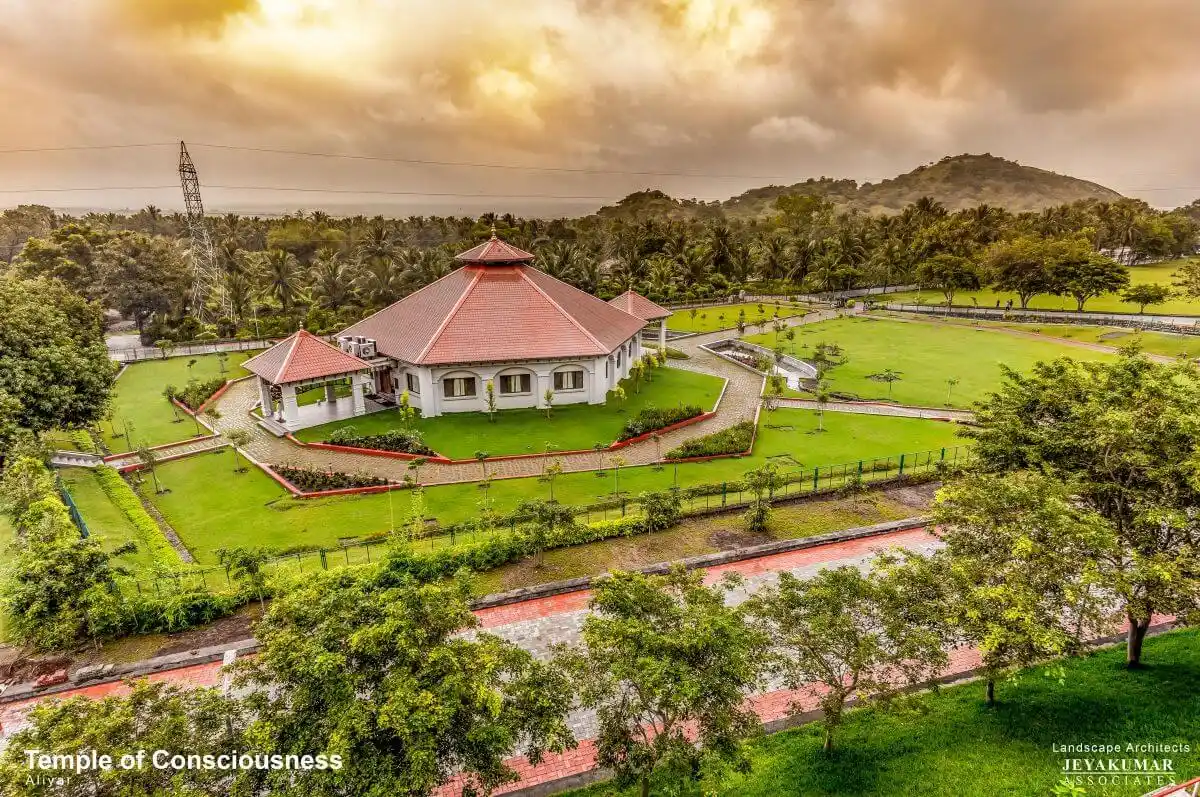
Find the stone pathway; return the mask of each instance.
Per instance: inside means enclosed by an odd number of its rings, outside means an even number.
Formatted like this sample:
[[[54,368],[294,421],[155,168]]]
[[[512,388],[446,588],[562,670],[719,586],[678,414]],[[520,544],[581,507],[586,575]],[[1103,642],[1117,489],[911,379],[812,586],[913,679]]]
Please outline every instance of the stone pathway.
[[[974,420],[974,413],[966,410],[943,409],[881,403],[863,402],[830,401],[824,404],[824,410],[830,412],[876,415],[967,422]],[[783,407],[816,410],[821,408],[817,401],[808,399],[790,398],[778,398],[777,405]]]
[[[219,437],[206,437],[202,438],[186,440],[156,448],[154,452],[158,460],[181,457],[213,450],[229,445],[227,441]],[[105,463],[111,467],[119,469],[142,463],[142,457],[135,451],[116,456]]]
[[[645,465],[661,460],[661,454],[688,439],[714,432],[754,418],[759,402],[764,377],[703,350],[699,346],[730,337],[734,333],[724,331],[697,335],[676,341],[673,345],[689,355],[690,359],[669,361],[671,367],[701,372],[727,378],[728,384],[714,418],[662,435],[658,441],[649,440],[631,445],[617,452],[590,452],[550,454],[546,456],[488,462],[488,471],[496,478],[540,476],[547,461],[559,460],[566,472],[593,471],[609,466],[614,455],[622,456],[628,465]],[[224,434],[234,429],[244,429],[253,438],[246,448],[247,453],[259,462],[302,466],[354,473],[363,473],[398,481],[411,473],[405,460],[303,447],[272,435],[261,428],[249,413],[259,398],[251,379],[233,383],[217,401],[220,417],[213,423],[217,432]],[[430,462],[421,467],[421,484],[432,485],[478,481],[480,472],[478,463],[442,464]],[[800,325],[837,317],[835,311],[822,311],[788,320],[789,325]]]

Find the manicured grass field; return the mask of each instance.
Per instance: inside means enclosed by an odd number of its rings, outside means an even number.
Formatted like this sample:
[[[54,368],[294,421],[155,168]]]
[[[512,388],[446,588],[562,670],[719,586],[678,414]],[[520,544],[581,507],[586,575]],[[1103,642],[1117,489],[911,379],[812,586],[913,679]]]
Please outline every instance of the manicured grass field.
[[[1130,267],[1131,284],[1155,283],[1173,285],[1174,281],[1173,274],[1185,260],[1178,260],[1165,263]],[[971,306],[974,300],[982,307],[994,308],[998,299],[1002,307],[1011,298],[1014,309],[1021,306],[1016,294],[985,290],[957,292],[953,304]],[[1106,312],[1139,313],[1138,305],[1121,301],[1119,293],[1111,293],[1090,299],[1085,305],[1085,311]],[[1177,296],[1162,304],[1149,307],[1146,312],[1152,314],[1169,314],[1200,315],[1200,300]],[[1029,305],[1030,309],[1061,310],[1076,311],[1076,301],[1069,296],[1040,295],[1032,299]],[[938,290],[926,289],[918,292],[887,294],[887,302],[921,302],[925,304],[944,304],[944,298]]]
[[[1082,325],[1014,323],[979,321],[961,318],[950,317],[946,318],[922,318],[926,323],[1008,330],[1054,338],[1104,345],[1119,348],[1135,342],[1144,352],[1170,357],[1183,356],[1194,358],[1200,357],[1200,335],[1175,334],[1151,331],[1142,331],[1132,328]],[[880,313],[885,316],[899,316],[903,314]]]
[[[809,311],[808,307],[799,303],[779,302],[774,303],[766,302],[761,304],[757,303],[744,303],[695,308],[696,312],[694,318],[691,309],[682,309],[675,312],[669,317],[667,323],[670,330],[689,333],[704,332],[735,328],[740,314],[744,312],[746,325],[755,325],[763,318],[768,325],[774,317],[784,318],[803,314]]]
[[[192,378],[203,381],[221,376],[221,363],[216,354],[168,358],[164,360],[152,360],[131,364],[117,380],[113,396],[113,420],[100,423],[103,439],[112,452],[125,452],[137,447],[158,445],[186,439],[197,434],[208,433],[201,427],[197,433],[197,425],[181,411],[176,412],[161,392],[169,383],[182,390]],[[229,379],[248,375],[239,365],[257,352],[229,352],[224,376]],[[125,436],[125,428],[129,428],[129,437]],[[194,365],[190,369],[187,364],[193,361]]]
[[[136,529],[121,510],[111,502],[100,486],[93,471],[85,468],[66,468],[58,471],[66,488],[75,502],[88,527],[90,534],[102,541],[105,548],[111,550],[130,541],[138,545],[137,552],[121,556],[117,561],[132,569],[144,569],[153,567],[154,558],[148,547],[141,539]]]
[[[1018,681],[997,684],[997,706],[986,708],[980,683],[963,684],[919,697],[911,710],[894,714],[871,709],[850,711],[836,738],[832,756],[821,753],[821,728],[811,725],[765,737],[751,744],[752,767],[749,774],[728,773],[723,777],[709,776],[695,794],[764,797],[823,795],[957,797],[993,797],[997,795],[1050,795],[1063,778],[1064,758],[1171,759],[1175,777],[1122,781],[1114,785],[1082,784],[1085,791],[1062,794],[1136,796],[1200,775],[1200,751],[1196,742],[1200,719],[1200,700],[1196,699],[1195,684],[1200,682],[1200,631],[1182,630],[1147,639],[1143,655],[1148,667],[1135,671],[1123,670],[1123,645],[1062,662],[1062,676],[1045,667],[1024,671]],[[1116,754],[1063,754],[1054,745],[1112,744],[1124,751]],[[637,794],[636,790],[617,790],[606,783],[571,793],[575,797],[611,797]],[[1189,752],[1144,753],[1124,752],[1127,745],[1180,745]],[[679,785],[663,781],[652,788],[652,794],[677,794]]]
[[[644,408],[694,404],[708,411],[714,407],[725,380],[711,375],[668,367],[654,369],[652,383],[642,379],[639,393],[635,392],[631,379],[622,383],[628,397],[622,407],[610,393],[605,405],[564,405],[554,408],[549,419],[544,410],[522,409],[500,411],[492,423],[483,412],[448,413],[436,418],[420,419],[416,424],[428,445],[440,454],[456,459],[470,459],[479,451],[487,451],[491,456],[589,449],[598,443],[607,445],[615,440],[626,421]],[[360,417],[301,430],[295,436],[304,441],[325,441],[335,429],[351,426],[360,434],[378,434],[398,427],[399,422],[396,410],[387,410]]]
[[[199,455],[160,465],[157,474],[170,492],[152,499],[201,563],[215,562],[215,549],[240,545],[284,549],[305,546],[334,547],[342,538],[355,538],[387,531],[393,514],[398,525],[410,516],[409,494],[401,490],[388,494],[304,500],[292,499],[271,479],[255,468],[243,474],[233,474],[231,460],[225,453]],[[677,472],[679,486],[733,481],[772,458],[787,472],[806,471],[814,467],[941,448],[962,443],[953,424],[904,418],[825,413],[825,433],[816,433],[816,413],[802,410],[780,409],[764,417],[753,456],[671,466],[647,466],[605,470],[564,474],[554,482],[555,498],[563,503],[586,504],[610,498],[615,488],[629,496],[674,485]],[[445,525],[475,518],[484,492],[474,483],[425,488],[426,515]],[[522,500],[548,497],[548,484],[536,478],[494,480],[487,494],[494,508],[502,513],[512,509]]]
[[[821,342],[840,345],[848,358],[846,364],[835,367],[827,374],[832,391],[851,394],[861,399],[887,399],[887,384],[866,378],[890,368],[901,373],[901,379],[892,384],[892,400],[898,403],[927,406],[944,406],[950,393],[950,406],[967,407],[998,387],[1002,379],[1001,363],[1025,373],[1038,361],[1048,361],[1064,355],[1081,360],[1103,359],[1113,355],[1070,347],[1048,340],[1031,340],[964,326],[942,325],[917,321],[909,322],[868,317],[848,317],[797,327],[795,339],[791,344],[781,337],[785,349],[804,359]],[[749,337],[745,339],[771,347],[776,344],[774,331]],[[952,390],[947,379],[958,379]]]

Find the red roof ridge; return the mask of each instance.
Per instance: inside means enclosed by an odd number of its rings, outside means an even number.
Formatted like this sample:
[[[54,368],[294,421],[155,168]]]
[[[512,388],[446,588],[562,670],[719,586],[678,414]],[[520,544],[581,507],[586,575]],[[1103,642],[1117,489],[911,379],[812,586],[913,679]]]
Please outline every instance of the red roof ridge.
[[[346,331],[367,321],[389,310],[396,305],[406,300],[415,294],[452,277],[456,275],[461,267],[453,269],[448,273],[434,281],[407,295],[395,301],[346,327],[337,334],[342,335],[346,334]]]
[[[425,347],[416,358],[416,364],[420,364],[432,349],[444,332],[446,328],[453,319],[461,306],[474,290],[482,277],[482,270],[477,270],[474,274],[473,279],[460,294],[455,303],[446,314]]]
[[[564,317],[574,326],[579,330],[601,350],[607,354],[610,350],[603,344],[588,330],[581,324],[533,280],[531,279],[523,268],[520,273],[523,279],[527,282],[540,294]]]

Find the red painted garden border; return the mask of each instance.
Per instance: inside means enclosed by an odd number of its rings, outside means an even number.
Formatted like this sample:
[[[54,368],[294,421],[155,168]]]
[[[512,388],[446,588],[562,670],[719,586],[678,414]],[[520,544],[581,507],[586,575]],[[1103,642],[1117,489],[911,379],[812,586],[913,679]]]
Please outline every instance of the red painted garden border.
[[[183,440],[148,447],[152,451],[157,451],[212,439],[219,435],[213,433],[194,436]],[[137,455],[137,451],[129,451],[127,452],[112,454],[102,457],[103,462],[108,462],[114,460]]]
[[[215,447],[198,451],[185,452],[157,459],[156,464],[173,461],[185,458],[215,451],[220,451],[223,447]],[[121,473],[127,473],[140,470],[146,467],[144,463],[139,461],[121,467],[116,469]],[[214,437],[217,435],[211,435],[208,437]]]
[[[751,440],[748,448],[743,451],[725,454],[709,455],[671,459],[663,459],[664,463],[674,464],[678,463],[711,461],[716,459],[735,458],[739,458],[751,455],[757,438],[757,429],[762,406],[760,403],[756,408],[753,423]]]
[[[306,499],[310,498],[331,497],[345,495],[357,495],[381,493],[399,489],[407,489],[406,485],[394,483],[361,487],[345,488],[311,492],[303,491],[268,465],[250,460],[289,492],[293,497]]]

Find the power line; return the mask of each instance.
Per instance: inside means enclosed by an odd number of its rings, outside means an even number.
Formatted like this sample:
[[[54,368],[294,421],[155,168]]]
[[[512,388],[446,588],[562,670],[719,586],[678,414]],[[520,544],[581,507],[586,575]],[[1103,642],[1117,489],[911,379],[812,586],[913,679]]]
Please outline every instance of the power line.
[[[432,192],[378,189],[346,189],[302,187],[205,184],[203,188],[227,190],[294,192],[307,193],[358,194],[477,198],[482,199],[548,199],[609,200],[620,197],[613,195],[571,195],[528,193],[493,194],[460,192]],[[159,185],[155,186],[113,186],[7,189],[0,189],[0,193],[59,193],[79,191],[156,190],[178,188],[172,185]]]
[[[5,149],[0,150],[0,155],[6,154],[73,151],[103,150],[161,147],[166,146],[174,146],[174,142],[149,142],[145,143],[113,144],[109,145],[84,145],[49,147],[40,147]]]

